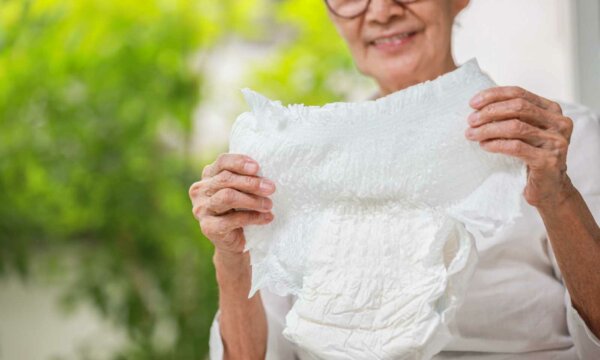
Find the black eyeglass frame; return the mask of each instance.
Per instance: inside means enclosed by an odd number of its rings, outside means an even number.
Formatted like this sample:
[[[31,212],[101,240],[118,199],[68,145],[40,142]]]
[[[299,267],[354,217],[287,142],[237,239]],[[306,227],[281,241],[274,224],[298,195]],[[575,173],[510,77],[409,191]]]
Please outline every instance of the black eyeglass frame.
[[[370,4],[371,0],[367,0],[365,4],[364,9],[359,12],[355,15],[349,16],[342,15],[335,11],[331,5],[329,0],[324,0],[328,9],[336,16],[346,19],[352,19],[357,17],[361,15],[366,12]],[[406,6],[404,5],[414,3],[420,0],[392,0],[395,2],[399,5],[402,6]]]

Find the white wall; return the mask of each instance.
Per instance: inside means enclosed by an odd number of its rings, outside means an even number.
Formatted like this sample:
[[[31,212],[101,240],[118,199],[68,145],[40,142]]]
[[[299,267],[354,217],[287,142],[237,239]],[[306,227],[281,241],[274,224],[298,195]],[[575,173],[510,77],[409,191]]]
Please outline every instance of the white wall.
[[[578,98],[582,103],[591,106],[600,114],[600,1],[596,0],[577,0],[572,2],[573,6],[575,10],[574,14],[576,18],[573,22],[576,29],[577,40],[575,46],[578,56],[575,66],[578,82],[576,89]]]
[[[461,63],[472,57],[476,57],[481,65],[496,81],[500,85],[519,85],[539,95],[557,100],[584,103],[600,112],[600,0],[471,0],[471,4],[458,18],[460,25],[455,29],[454,48],[456,60]]]
[[[472,0],[470,6],[457,18],[460,24],[455,30],[454,48],[456,60],[461,63],[472,57],[476,57],[481,67],[490,74],[499,85],[519,85],[542,96],[567,101],[576,101],[576,85],[574,68],[575,56],[573,45],[574,32],[571,22],[573,10],[569,0]]]

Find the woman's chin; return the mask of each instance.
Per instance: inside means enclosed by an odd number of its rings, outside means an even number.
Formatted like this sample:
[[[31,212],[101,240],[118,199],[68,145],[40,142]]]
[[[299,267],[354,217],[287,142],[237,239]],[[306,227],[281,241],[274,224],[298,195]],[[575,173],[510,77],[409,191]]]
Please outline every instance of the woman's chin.
[[[379,80],[394,79],[402,79],[408,77],[415,76],[420,64],[420,57],[416,49],[412,49],[412,51],[399,53],[394,56],[372,56],[376,54],[372,53],[371,52],[368,64],[369,73]]]
[[[372,67],[373,70],[370,75],[381,85],[390,90],[387,91],[392,92],[421,82],[418,76],[417,66],[418,62],[414,61],[402,61],[398,60],[394,62],[390,61],[380,62]]]

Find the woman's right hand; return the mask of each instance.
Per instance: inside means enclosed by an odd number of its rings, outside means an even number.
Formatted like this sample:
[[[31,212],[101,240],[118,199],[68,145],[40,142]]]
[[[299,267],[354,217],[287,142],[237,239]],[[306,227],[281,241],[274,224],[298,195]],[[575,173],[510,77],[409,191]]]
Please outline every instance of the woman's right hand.
[[[247,155],[224,153],[219,155],[216,161],[204,167],[201,180],[192,184],[189,190],[189,195],[193,205],[193,215],[199,222],[203,234],[214,244],[216,249],[224,254],[233,256],[242,255],[245,244],[245,238],[243,232],[243,226],[250,224],[268,224],[273,218],[272,209],[272,201],[267,196],[273,193],[275,189],[274,183],[267,179],[256,175],[259,168],[258,163]]]

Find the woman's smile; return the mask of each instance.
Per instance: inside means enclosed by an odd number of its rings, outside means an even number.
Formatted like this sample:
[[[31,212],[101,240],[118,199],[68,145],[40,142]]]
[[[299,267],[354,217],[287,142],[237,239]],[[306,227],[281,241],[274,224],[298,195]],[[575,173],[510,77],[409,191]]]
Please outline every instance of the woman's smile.
[[[365,75],[375,79],[380,89],[379,94],[383,96],[415,84],[431,79],[456,68],[451,51],[451,35],[455,17],[468,4],[468,0],[422,1],[412,1],[404,3],[387,0],[372,0],[366,3],[355,0],[352,4],[363,3],[367,5],[362,13],[352,18],[344,18],[329,10],[328,14],[340,35],[345,39],[357,69]],[[332,0],[334,5],[340,5],[342,0]]]
[[[407,32],[398,32],[388,35],[384,35],[380,36],[373,40],[368,42],[368,45],[373,48],[384,53],[393,54],[403,50],[408,44],[412,43],[415,37],[419,35],[420,31],[409,31]]]

